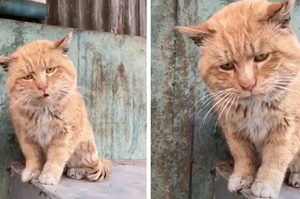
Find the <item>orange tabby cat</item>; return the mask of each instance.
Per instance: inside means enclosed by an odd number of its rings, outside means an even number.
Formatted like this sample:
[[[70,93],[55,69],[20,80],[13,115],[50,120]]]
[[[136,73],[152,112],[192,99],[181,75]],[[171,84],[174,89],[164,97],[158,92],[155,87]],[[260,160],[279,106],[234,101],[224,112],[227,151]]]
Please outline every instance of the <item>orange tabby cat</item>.
[[[92,129],[87,116],[86,109],[83,99],[77,88],[77,77],[76,70],[71,61],[66,54],[68,50],[72,35],[70,32],[66,37],[58,41],[38,41],[27,44],[21,47],[11,55],[7,57],[0,57],[0,62],[7,74],[7,91],[10,105],[9,109],[18,140],[26,160],[26,166],[22,174],[22,181],[27,182],[37,177],[40,183],[53,185],[58,184],[65,167],[67,171],[66,175],[71,178],[79,179],[84,178],[95,181],[107,179],[111,171],[111,163],[107,160],[99,160]],[[46,161],[43,160],[43,154],[46,154]]]
[[[201,74],[214,101],[214,106],[219,116],[219,121],[231,152],[234,158],[234,171],[229,180],[228,187],[230,191],[235,192],[243,188],[250,188],[255,197],[274,198],[278,197],[286,171],[290,171],[289,182],[291,186],[299,188],[300,180],[300,118],[300,72],[300,47],[296,37],[292,30],[290,21],[294,0],[281,3],[270,3],[264,0],[243,0],[226,6],[201,25],[188,27],[177,27],[178,30],[188,35],[200,47],[201,53],[199,64]],[[254,165],[255,160],[255,149],[261,156],[261,164],[257,172]]]

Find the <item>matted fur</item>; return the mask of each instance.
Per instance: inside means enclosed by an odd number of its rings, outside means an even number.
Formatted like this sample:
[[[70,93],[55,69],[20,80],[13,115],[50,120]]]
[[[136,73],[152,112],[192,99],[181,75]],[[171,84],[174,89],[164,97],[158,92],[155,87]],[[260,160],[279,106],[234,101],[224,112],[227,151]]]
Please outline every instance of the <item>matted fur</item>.
[[[86,109],[83,99],[77,88],[77,77],[76,70],[71,61],[66,54],[68,50],[72,35],[71,33],[64,38],[58,41],[38,41],[27,44],[21,47],[8,57],[0,57],[0,62],[7,73],[7,92],[9,99],[9,109],[17,137],[26,161],[26,166],[22,176],[22,181],[27,182],[37,177],[42,184],[57,184],[59,181],[65,168],[67,177],[78,179],[85,178],[92,181],[106,180],[111,172],[111,163],[107,160],[99,160],[92,129],[87,116]]]
[[[270,3],[264,0],[244,0],[226,6],[212,16],[209,20],[198,26],[182,27],[177,27],[177,29],[191,37],[200,48],[201,55],[199,63],[199,69],[214,102],[214,108],[218,114],[221,127],[234,159],[234,172],[229,180],[228,189],[235,192],[243,188],[250,188],[255,196],[269,198],[277,198],[286,172],[290,170],[289,184],[294,187],[299,187],[300,181],[300,125],[299,121],[300,111],[300,76],[299,72],[300,66],[300,46],[291,28],[290,19],[294,1],[290,1],[282,3]],[[255,150],[261,155],[261,164],[257,172],[255,168]],[[257,56],[266,58],[259,62]],[[224,67],[231,67],[231,69],[224,69]]]

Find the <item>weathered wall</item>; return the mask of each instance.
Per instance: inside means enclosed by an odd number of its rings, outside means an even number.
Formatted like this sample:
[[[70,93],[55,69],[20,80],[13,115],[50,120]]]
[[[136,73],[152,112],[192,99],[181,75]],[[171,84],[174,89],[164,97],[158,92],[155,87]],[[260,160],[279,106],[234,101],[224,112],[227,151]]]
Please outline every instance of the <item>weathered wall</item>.
[[[140,37],[120,36],[116,36],[111,34],[94,32],[81,32],[74,30],[74,32],[69,55],[78,70],[78,86],[85,98],[90,120],[94,130],[99,156],[115,159],[146,159],[146,39]],[[0,20],[0,55],[11,53],[19,46],[25,43],[41,39],[46,39],[55,40],[61,38],[73,29],[70,29],[18,22],[6,20]],[[8,109],[5,91],[5,74],[0,69],[0,109],[1,113],[0,124],[0,155],[1,159],[0,168],[0,198],[4,199],[7,191],[7,176],[6,169],[10,161],[15,158],[20,157],[15,143],[13,130],[9,122]]]
[[[192,139],[192,122],[188,114],[188,106],[192,104],[193,98],[191,95],[192,85],[190,84],[193,80],[188,78],[191,74],[190,67],[187,63],[184,67],[178,60],[176,63],[177,53],[181,54],[183,52],[176,45],[176,39],[173,31],[173,27],[177,22],[177,0],[151,0],[151,84],[151,152],[152,156],[151,162],[152,166],[151,171],[151,197],[154,199],[185,199],[189,198],[190,171]]]
[[[210,172],[215,163],[218,159],[228,157],[229,155],[226,145],[216,125],[216,118],[210,115],[206,120],[205,124],[201,126],[202,120],[210,107],[203,109],[203,101],[198,103],[192,110],[193,105],[207,93],[203,82],[199,76],[199,72],[197,65],[199,54],[197,48],[190,39],[173,30],[173,25],[192,25],[199,24],[206,20],[215,12],[227,4],[234,1],[228,0],[151,0],[151,62],[152,89],[151,96],[152,100],[151,109],[152,118],[151,122],[152,160],[152,199],[211,199],[214,197],[213,192],[214,179]],[[299,13],[300,4],[297,0],[293,20],[294,30],[299,37],[300,35],[300,20]]]
[[[205,94],[205,87],[199,76],[199,72],[197,67],[198,51],[195,45],[187,38],[178,33],[174,33],[173,25],[188,25],[200,23],[202,17],[199,17],[199,13],[208,13],[204,10],[202,11],[200,7],[201,3],[195,0],[190,1],[178,0],[152,0],[151,21],[152,31],[151,29],[152,47],[151,51],[152,57],[152,119],[151,123],[152,155],[152,199],[184,199],[191,198],[200,199],[211,198],[212,191],[212,179],[209,172],[213,165],[214,161],[224,154],[224,144],[218,131],[213,129],[214,121],[208,122],[204,127],[200,129],[200,125],[204,112],[199,112],[200,108],[202,104],[200,103],[193,109],[191,109],[196,102]]]

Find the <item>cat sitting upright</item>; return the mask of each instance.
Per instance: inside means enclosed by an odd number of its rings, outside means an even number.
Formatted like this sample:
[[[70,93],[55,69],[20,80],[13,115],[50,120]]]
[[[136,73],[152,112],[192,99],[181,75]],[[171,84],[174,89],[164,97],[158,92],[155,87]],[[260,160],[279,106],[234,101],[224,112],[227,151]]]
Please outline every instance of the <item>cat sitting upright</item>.
[[[10,104],[9,109],[17,137],[26,161],[26,165],[22,175],[22,181],[27,182],[37,177],[40,183],[54,185],[58,183],[65,168],[66,170],[66,175],[71,178],[77,179],[86,178],[91,181],[101,181],[108,178],[111,171],[111,164],[109,160],[99,160],[92,129],[88,119],[85,105],[82,97],[77,88],[77,75],[76,70],[67,54],[72,36],[70,32],[66,37],[57,41],[49,41],[43,40],[25,44],[8,57],[0,57],[0,62],[7,74],[7,92]],[[46,161],[43,160],[43,154],[46,154]]]
[[[201,75],[208,88],[210,94],[213,99],[215,109],[219,117],[219,122],[234,159],[234,171],[229,180],[228,188],[231,192],[236,192],[243,188],[251,188],[253,195],[266,198],[274,198],[278,197],[286,171],[290,171],[289,182],[291,186],[299,188],[300,180],[300,86],[300,47],[296,37],[291,28],[291,16],[294,0],[273,3],[263,0],[243,0],[226,6],[201,25],[185,27],[177,27],[177,30],[186,34],[200,47],[200,55],[199,67]],[[255,150],[259,152],[262,162],[257,172],[255,168]]]

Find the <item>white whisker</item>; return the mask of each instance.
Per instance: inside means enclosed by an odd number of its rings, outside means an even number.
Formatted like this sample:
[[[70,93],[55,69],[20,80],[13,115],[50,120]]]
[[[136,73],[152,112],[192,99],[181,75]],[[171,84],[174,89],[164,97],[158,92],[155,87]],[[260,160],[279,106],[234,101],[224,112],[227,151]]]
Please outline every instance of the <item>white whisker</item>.
[[[209,114],[213,109],[215,107],[221,102],[222,102],[222,100],[227,98],[231,93],[226,93],[221,99],[216,102],[206,114],[202,120],[200,127],[201,125],[201,129],[205,123],[206,120],[208,115],[209,115]]]
[[[237,101],[238,97],[234,97],[234,98],[231,104],[227,110],[227,112],[225,118],[225,122],[227,122],[227,120],[228,114],[233,104],[237,102],[238,100]]]
[[[224,92],[224,90],[221,90],[223,91],[219,91],[214,93],[209,93],[207,94],[196,102],[192,107],[189,112],[190,114],[192,110],[199,102],[201,102],[203,100],[208,97],[212,97],[215,96],[220,93]]]

